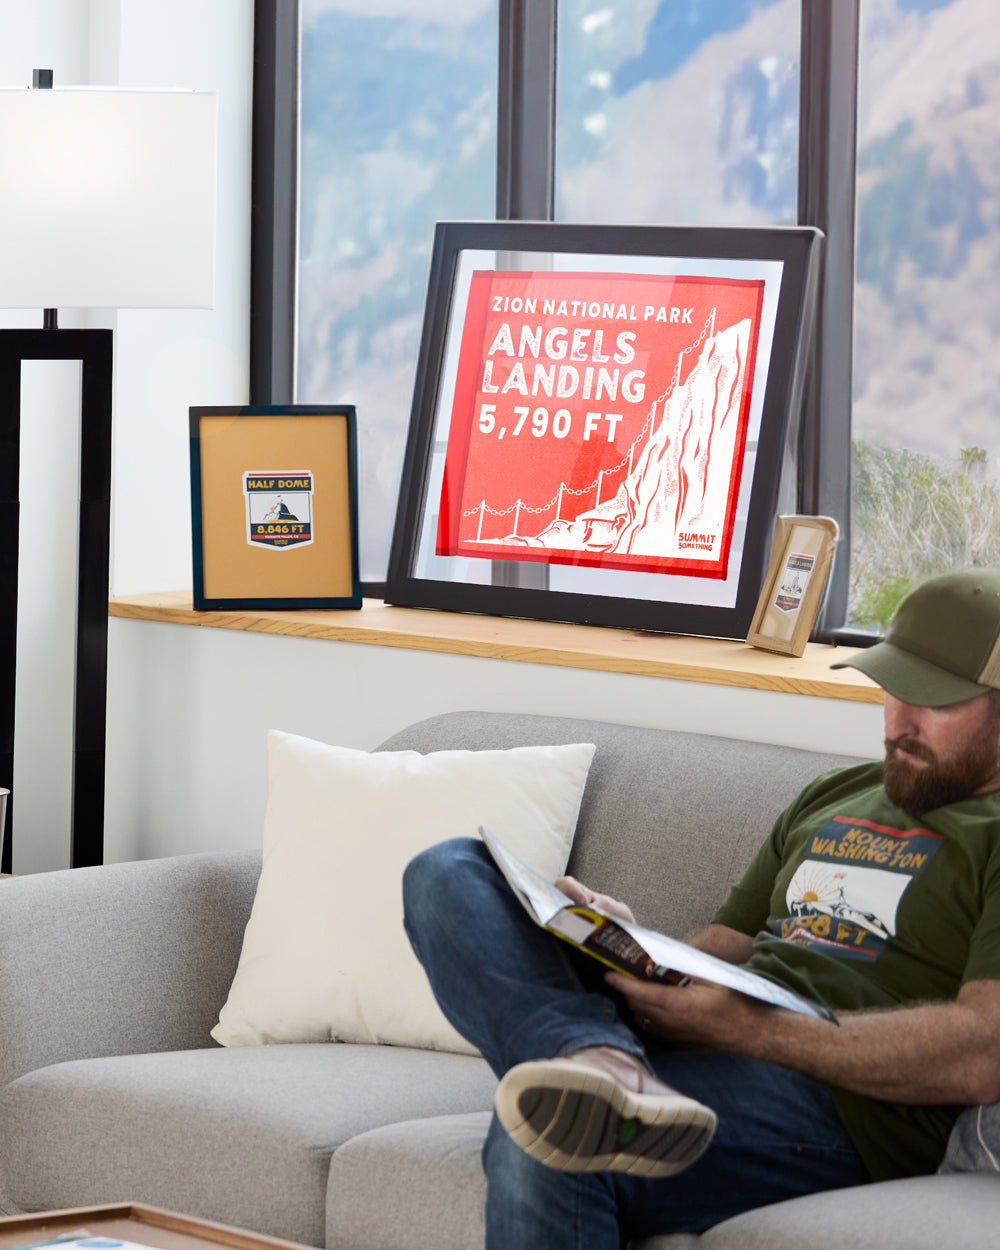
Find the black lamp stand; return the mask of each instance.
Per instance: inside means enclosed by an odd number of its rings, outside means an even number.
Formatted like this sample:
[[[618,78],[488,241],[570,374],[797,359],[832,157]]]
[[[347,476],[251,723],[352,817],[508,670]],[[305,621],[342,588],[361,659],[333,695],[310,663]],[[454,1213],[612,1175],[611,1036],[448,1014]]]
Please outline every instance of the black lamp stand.
[[[10,872],[16,795],[13,788],[18,565],[21,362],[25,360],[80,360],[82,365],[77,599],[71,866],[97,865],[103,861],[112,430],[113,334],[109,329],[0,329],[0,666],[0,786],[11,789],[0,872]]]

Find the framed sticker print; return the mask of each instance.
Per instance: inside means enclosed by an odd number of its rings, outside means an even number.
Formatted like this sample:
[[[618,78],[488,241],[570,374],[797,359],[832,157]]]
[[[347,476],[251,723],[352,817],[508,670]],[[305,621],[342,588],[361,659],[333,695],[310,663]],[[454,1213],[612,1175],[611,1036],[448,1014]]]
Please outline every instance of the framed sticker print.
[[[352,406],[246,406],[242,407],[194,407],[190,411],[194,601],[195,609],[284,608],[345,608],[361,606],[357,530],[356,413]]]
[[[790,422],[798,413],[805,356],[813,319],[820,234],[811,228],[749,230],[582,226],[528,222],[445,222],[436,231],[422,341],[386,597],[391,603],[744,638],[758,600]]]
[[[768,572],[746,641],[752,646],[798,657],[803,654],[817,614],[822,603],[832,564],[839,533],[837,522],[831,517],[795,515],[777,517]]]

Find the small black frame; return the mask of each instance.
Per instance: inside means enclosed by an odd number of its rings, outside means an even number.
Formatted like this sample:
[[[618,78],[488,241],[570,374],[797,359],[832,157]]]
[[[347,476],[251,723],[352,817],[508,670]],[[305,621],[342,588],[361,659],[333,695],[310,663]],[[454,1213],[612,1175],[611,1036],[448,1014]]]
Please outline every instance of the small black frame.
[[[196,610],[286,609],[351,609],[363,605],[359,571],[356,409],[349,405],[251,405],[190,408],[190,443],[194,606]],[[293,515],[281,495],[288,496],[297,510]]]
[[[386,593],[391,604],[744,639],[754,613],[766,567],[783,468],[794,470],[794,444],[816,305],[822,233],[811,227],[742,229],[583,225],[543,222],[439,222],[436,227],[419,358]],[[594,508],[569,522],[560,513],[570,470],[557,466],[546,480],[536,466],[568,427],[578,441],[589,436],[598,416],[576,400],[562,410],[561,427],[548,423],[551,391],[532,389],[519,414],[540,403],[531,417],[536,435],[511,450],[516,427],[501,415],[528,393],[526,377],[534,367],[533,388],[539,385],[537,329],[555,326],[551,317],[512,319],[504,349],[493,336],[508,291],[587,291],[588,278],[593,292],[694,290],[702,282],[706,303],[746,299],[759,287],[755,316],[742,316],[717,333],[714,307],[698,338],[699,309],[687,345],[678,353],[668,332],[642,328],[643,306],[665,322],[674,317],[673,305],[620,305],[623,327],[631,314],[631,347],[656,379],[672,376],[649,410],[641,436],[633,438],[619,498],[635,511],[635,480],[654,490],[634,463],[632,449],[656,430],[663,445],[682,444],[674,406],[668,438],[667,409],[694,388],[702,396],[709,362],[724,333],[743,327],[732,375],[743,440],[717,456],[718,472],[701,466],[700,491],[722,517],[714,538],[674,512],[671,556],[636,557],[634,531],[628,555],[604,557],[593,539],[596,512],[602,537],[623,523],[606,519],[610,504],[597,485]],[[558,490],[554,524],[525,540],[517,530],[521,511],[540,513],[517,493],[534,474],[545,494]],[[563,347],[573,343],[574,361],[607,360],[583,314],[562,316]],[[512,485],[498,488],[498,509],[492,510],[483,492],[478,535],[459,537],[484,482],[495,484],[500,456],[513,457]],[[493,539],[481,537],[483,516],[514,516],[513,533]],[[588,547],[550,551],[588,527]],[[495,426],[482,396],[498,392]],[[604,413],[609,446],[620,416]],[[559,309],[558,300],[527,302],[523,308]],[[482,364],[493,351],[501,372],[494,377]],[[524,367],[516,380],[509,360],[516,354]],[[700,539],[704,560],[685,550]],[[604,349],[615,340],[605,320]],[[580,363],[578,379],[598,371]],[[609,456],[622,456],[622,443],[614,443]],[[649,530],[640,541],[653,551]],[[593,311],[600,301],[578,304]]]

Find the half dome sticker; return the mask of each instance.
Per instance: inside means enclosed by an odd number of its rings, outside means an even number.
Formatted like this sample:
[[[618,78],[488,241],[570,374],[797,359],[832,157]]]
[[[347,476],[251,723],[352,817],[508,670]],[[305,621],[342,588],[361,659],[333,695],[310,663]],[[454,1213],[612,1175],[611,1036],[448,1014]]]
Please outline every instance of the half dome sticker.
[[[284,550],[313,543],[312,515],[313,475],[311,471],[270,471],[248,471],[243,474],[243,489],[246,500],[247,540],[251,547]]]

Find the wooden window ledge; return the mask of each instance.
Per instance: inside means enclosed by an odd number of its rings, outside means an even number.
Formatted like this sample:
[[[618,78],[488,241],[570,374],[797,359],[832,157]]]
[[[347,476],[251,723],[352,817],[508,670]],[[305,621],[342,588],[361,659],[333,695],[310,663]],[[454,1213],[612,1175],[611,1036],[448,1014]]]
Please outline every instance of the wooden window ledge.
[[[830,670],[833,659],[855,654],[857,650],[810,643],[801,658],[778,655],[750,647],[741,642],[552,622],[543,622],[398,607],[367,599],[360,610],[194,611],[190,590],[113,598],[108,606],[111,617],[256,632],[675,679],[881,704],[882,689],[854,669]]]

